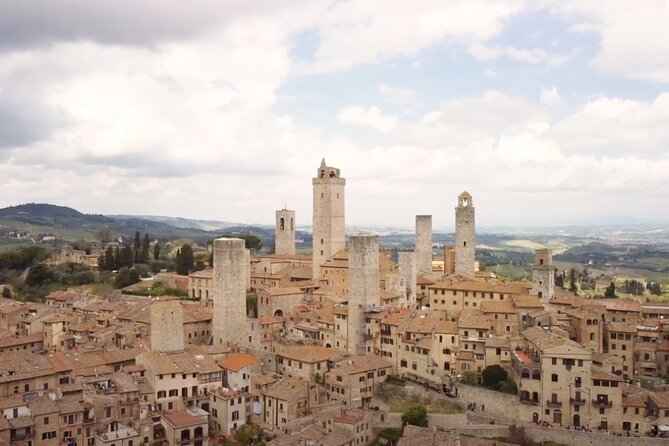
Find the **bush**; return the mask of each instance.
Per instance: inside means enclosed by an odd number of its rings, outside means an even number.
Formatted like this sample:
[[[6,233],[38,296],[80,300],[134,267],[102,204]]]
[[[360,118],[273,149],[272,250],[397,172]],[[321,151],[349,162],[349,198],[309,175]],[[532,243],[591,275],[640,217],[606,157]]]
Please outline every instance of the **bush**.
[[[482,373],[482,382],[484,386],[490,388],[494,389],[498,389],[501,382],[507,381],[508,375],[505,369],[498,365],[492,365],[485,368]]]
[[[401,418],[403,425],[408,425],[406,424],[422,427],[427,427],[428,424],[427,411],[426,407],[422,405],[417,405],[410,407],[407,411],[403,413]]]
[[[132,269],[123,266],[118,272],[115,279],[114,284],[115,288],[123,288],[134,284],[140,282],[140,278],[138,272]]]

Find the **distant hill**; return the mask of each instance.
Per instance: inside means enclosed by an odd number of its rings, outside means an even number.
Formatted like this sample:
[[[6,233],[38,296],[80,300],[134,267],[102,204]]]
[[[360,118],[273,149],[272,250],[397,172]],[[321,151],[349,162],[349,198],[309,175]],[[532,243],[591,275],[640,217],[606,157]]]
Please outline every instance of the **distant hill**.
[[[213,220],[204,220],[190,219],[179,217],[158,216],[148,215],[111,215],[108,217],[118,220],[144,220],[163,223],[178,228],[186,228],[199,229],[207,231],[215,231],[237,226],[244,226],[240,223],[235,223]]]
[[[85,223],[102,224],[108,224],[113,223],[113,220],[102,215],[92,214],[84,214],[72,208],[68,207],[42,203],[29,203],[0,209],[0,218],[19,221],[37,225],[48,225],[56,223],[67,226]]]

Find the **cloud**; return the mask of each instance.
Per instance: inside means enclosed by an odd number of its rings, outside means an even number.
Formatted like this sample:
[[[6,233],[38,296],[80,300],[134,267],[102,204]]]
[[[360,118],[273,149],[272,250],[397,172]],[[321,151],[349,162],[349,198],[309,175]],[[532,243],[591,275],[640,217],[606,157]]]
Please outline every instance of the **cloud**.
[[[242,0],[231,0],[218,4],[203,0],[184,2],[172,0],[144,0],[140,2],[129,0],[104,1],[70,0],[61,4],[47,4],[38,0],[23,0],[19,2],[8,0],[0,0],[0,48],[29,47],[64,42],[90,41],[102,44],[153,46],[165,42],[194,39],[202,35],[229,26],[236,20],[286,14],[303,15],[315,6],[323,8],[323,1],[303,2],[290,0],[279,3],[271,0],[260,0],[252,4]]]
[[[389,2],[381,0],[347,0],[334,3],[327,11],[318,29],[320,39],[312,60],[304,61],[300,71],[306,73],[314,73],[345,70],[355,65],[374,63],[393,56],[414,54],[432,45],[446,41],[467,44],[486,41],[500,32],[507,21],[525,9],[525,0],[455,0],[447,2],[439,0],[423,0],[419,2],[404,0]]]
[[[337,115],[337,121],[344,123],[348,123],[363,126],[370,127],[380,132],[388,132],[394,127],[398,120],[398,117],[394,115],[384,115],[378,107],[372,106],[366,108],[359,106],[350,106],[341,109]]]
[[[382,83],[377,86],[377,90],[387,101],[397,103],[402,103],[404,104],[412,102],[416,98],[417,92],[414,90],[405,88],[397,87],[390,85]]]
[[[669,21],[669,3],[662,1],[651,1],[639,2],[631,0],[624,0],[615,2],[591,0],[557,0],[550,3],[551,10],[557,15],[564,17],[568,20],[573,19],[580,20],[577,24],[570,26],[570,31],[593,32],[599,36],[599,48],[592,62],[595,67],[606,72],[621,74],[627,77],[665,83],[669,81],[669,40],[666,36],[666,28]]]
[[[562,103],[562,99],[559,94],[557,89],[554,85],[553,87],[549,89],[544,87],[542,87],[540,94],[540,102],[545,105],[550,106],[560,105]]]
[[[669,128],[666,124],[669,120],[669,93],[662,93],[650,102],[618,98],[602,98],[588,102],[573,114],[556,123],[552,134],[567,149],[574,151],[590,150],[603,154],[645,153],[655,156],[669,153]]]
[[[543,63],[552,66],[560,65],[568,59],[567,55],[553,53],[549,53],[542,49],[521,49],[510,46],[486,45],[478,43],[469,47],[467,50],[472,56],[481,61],[488,61],[497,59],[503,57],[507,57],[514,60],[522,61],[534,64]]]

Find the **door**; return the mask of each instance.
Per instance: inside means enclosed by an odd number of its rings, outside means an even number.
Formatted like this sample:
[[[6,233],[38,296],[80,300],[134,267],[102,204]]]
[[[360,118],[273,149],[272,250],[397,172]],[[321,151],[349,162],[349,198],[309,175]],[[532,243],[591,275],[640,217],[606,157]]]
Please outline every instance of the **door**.
[[[562,421],[562,414],[560,411],[556,410],[553,414],[553,424],[561,425]]]
[[[574,416],[573,414],[573,426],[576,427],[580,427],[580,416],[579,414],[575,414]]]

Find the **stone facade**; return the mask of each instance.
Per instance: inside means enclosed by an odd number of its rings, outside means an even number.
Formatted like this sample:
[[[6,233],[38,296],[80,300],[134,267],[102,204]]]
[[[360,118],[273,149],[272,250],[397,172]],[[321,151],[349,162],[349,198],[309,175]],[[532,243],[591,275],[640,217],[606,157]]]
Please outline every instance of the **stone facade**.
[[[535,261],[532,270],[532,293],[538,295],[542,302],[546,302],[554,297],[555,293],[555,268],[552,259],[552,250],[547,248],[535,250]]]
[[[295,211],[293,210],[282,209],[276,211],[275,238],[275,254],[282,255],[295,255]]]
[[[151,345],[153,350],[166,353],[176,353],[184,351],[183,308],[180,300],[167,300],[163,301],[156,301],[151,306]]]
[[[416,241],[415,248],[418,276],[432,276],[432,215],[416,215]]]
[[[324,159],[317,172],[317,177],[312,179],[313,189],[313,279],[318,279],[321,275],[320,268],[323,262],[339,251],[345,249],[345,179],[341,178],[339,169],[326,166]]]
[[[458,196],[458,205],[455,209],[456,218],[455,225],[455,272],[462,273],[475,273],[475,210],[471,195],[465,191]]]
[[[416,252],[399,252],[398,257],[399,271],[405,282],[407,290],[406,297],[406,306],[413,308],[417,305],[417,273]]]
[[[349,258],[349,286],[348,341],[347,345],[349,354],[362,354],[366,353],[365,342],[365,310],[380,306],[379,279],[379,252],[378,235],[360,235],[350,237]]]
[[[233,238],[219,238],[214,241],[214,260],[213,289],[214,311],[212,325],[213,336],[215,345],[234,345],[245,344],[247,327],[246,320],[246,284],[249,268],[246,258],[247,253],[244,240]]]

